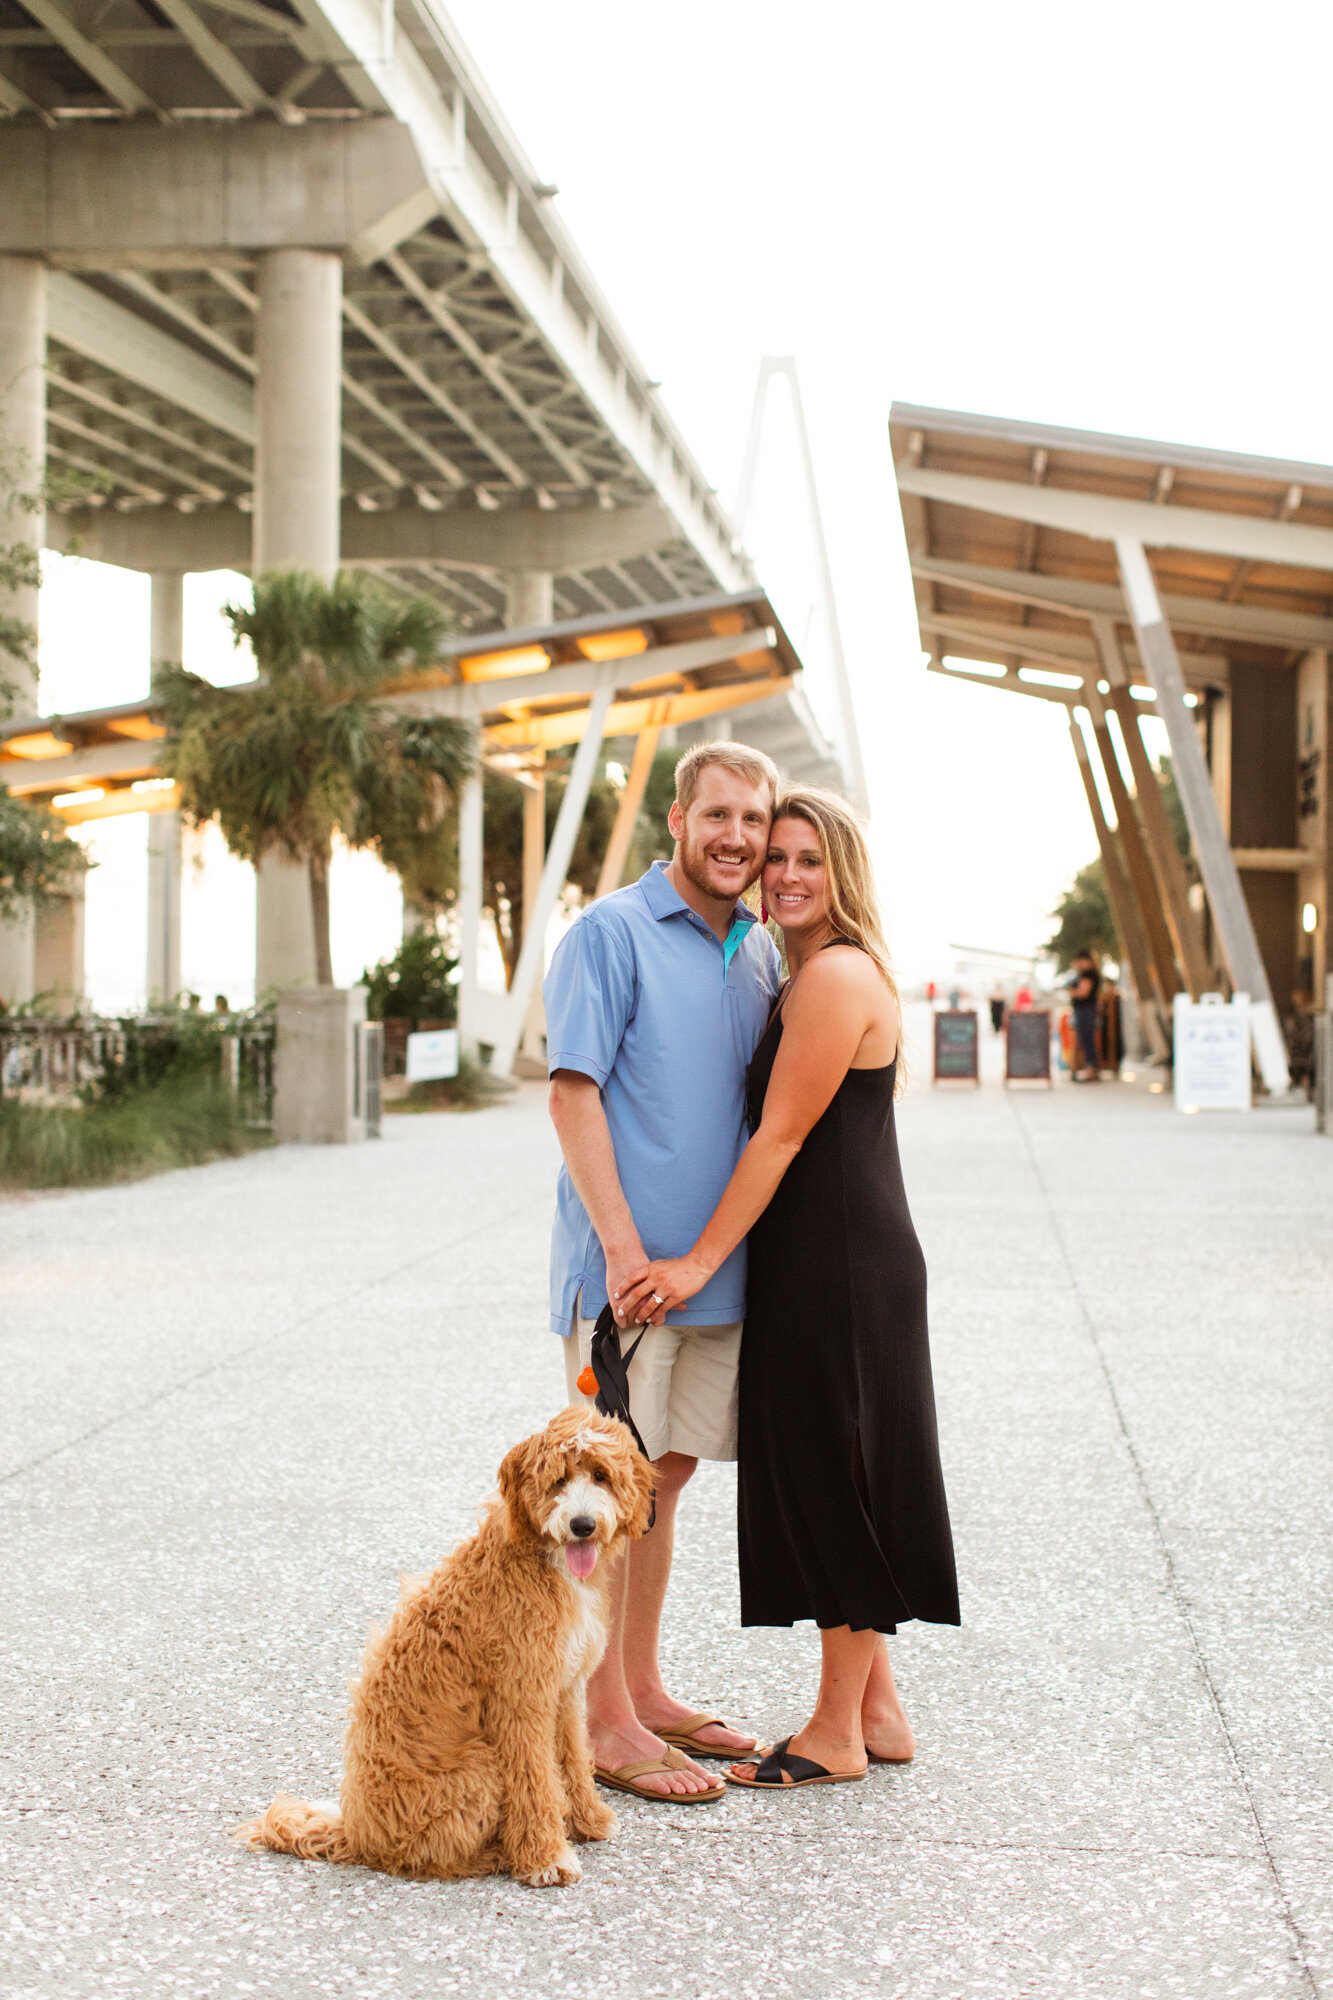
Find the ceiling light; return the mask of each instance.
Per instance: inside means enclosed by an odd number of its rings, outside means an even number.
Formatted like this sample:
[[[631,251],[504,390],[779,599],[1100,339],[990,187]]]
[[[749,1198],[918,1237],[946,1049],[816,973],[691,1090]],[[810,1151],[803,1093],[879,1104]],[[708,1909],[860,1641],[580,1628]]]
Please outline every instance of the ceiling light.
[[[55,795],[50,802],[54,809],[70,808],[101,801],[106,795],[105,788],[91,787],[81,790]]]
[[[1318,920],[1317,908],[1315,904],[1308,902],[1303,905],[1302,918],[1302,926],[1305,934],[1313,934],[1317,928]]]
[[[130,788],[133,793],[141,794],[175,789],[175,780],[169,777],[159,777],[134,781]]]
[[[530,645],[506,650],[465,657],[458,661],[463,680],[470,682],[501,679],[523,674],[545,671],[551,664],[545,648],[539,645]]]
[[[588,634],[577,638],[576,643],[584,658],[597,662],[637,655],[647,651],[648,637],[640,628],[619,631]]]
[[[148,741],[162,739],[166,733],[165,727],[145,715],[133,715],[110,720],[106,726],[112,733],[131,740]]]
[[[75,747],[72,743],[59,738],[49,731],[41,731],[10,737],[3,745],[4,752],[11,756],[38,761],[65,755]]]

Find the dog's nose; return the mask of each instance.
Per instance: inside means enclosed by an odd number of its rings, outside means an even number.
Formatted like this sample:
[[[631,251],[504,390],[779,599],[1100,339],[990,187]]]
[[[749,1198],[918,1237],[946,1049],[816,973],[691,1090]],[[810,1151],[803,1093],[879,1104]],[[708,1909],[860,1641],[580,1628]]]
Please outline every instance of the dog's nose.
[[[592,1517],[585,1515],[572,1518],[570,1525],[572,1534],[577,1538],[584,1539],[594,1535],[596,1524]]]

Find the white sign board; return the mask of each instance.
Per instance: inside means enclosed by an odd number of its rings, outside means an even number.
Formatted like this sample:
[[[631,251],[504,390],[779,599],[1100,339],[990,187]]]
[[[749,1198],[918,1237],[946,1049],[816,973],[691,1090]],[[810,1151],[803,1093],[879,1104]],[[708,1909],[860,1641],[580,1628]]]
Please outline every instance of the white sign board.
[[[1174,1099],[1177,1110],[1251,1109],[1251,1076],[1250,1002],[1248,995],[1237,994],[1228,1004],[1220,994],[1206,994],[1196,1003],[1179,993],[1173,1003],[1174,1049]]]
[[[406,1076],[409,1083],[457,1077],[459,1062],[459,1038],[456,1028],[410,1033],[406,1042]]]

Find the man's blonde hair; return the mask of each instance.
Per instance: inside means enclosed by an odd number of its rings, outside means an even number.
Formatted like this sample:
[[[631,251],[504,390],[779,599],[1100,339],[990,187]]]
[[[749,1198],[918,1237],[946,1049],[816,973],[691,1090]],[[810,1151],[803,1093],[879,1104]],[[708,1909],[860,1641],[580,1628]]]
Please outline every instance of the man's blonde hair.
[[[675,797],[683,811],[689,808],[697,792],[701,773],[706,767],[715,765],[736,773],[759,787],[768,788],[770,806],[775,806],[779,783],[778,769],[766,754],[747,745],[727,740],[697,743],[684,752],[675,767]]]

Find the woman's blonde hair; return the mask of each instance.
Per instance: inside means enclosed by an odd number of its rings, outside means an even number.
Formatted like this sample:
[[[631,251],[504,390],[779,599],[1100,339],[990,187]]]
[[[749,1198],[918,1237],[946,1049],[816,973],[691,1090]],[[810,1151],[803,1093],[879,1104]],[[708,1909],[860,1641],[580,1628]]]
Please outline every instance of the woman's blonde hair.
[[[836,932],[864,950],[876,966],[899,1005],[899,995],[879,913],[873,868],[861,820],[844,798],[832,791],[811,787],[793,787],[780,795],[774,813],[773,826],[786,817],[797,818],[814,827],[825,868],[825,888],[829,916]]]

